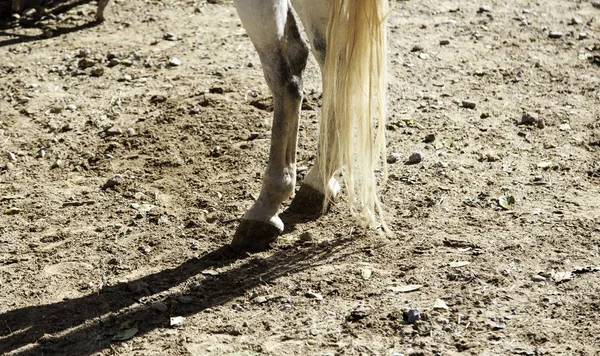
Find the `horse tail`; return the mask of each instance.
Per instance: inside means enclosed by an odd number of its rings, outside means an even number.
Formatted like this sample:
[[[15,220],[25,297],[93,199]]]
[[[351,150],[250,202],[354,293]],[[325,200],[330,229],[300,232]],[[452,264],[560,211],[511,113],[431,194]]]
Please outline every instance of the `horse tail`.
[[[332,0],[330,17],[327,33],[327,49],[323,77],[323,93],[322,116],[318,145],[319,152],[318,159],[323,186],[327,187],[331,177],[339,175],[344,167],[343,179],[346,185],[349,209],[363,226],[380,222],[386,230],[381,203],[377,193],[377,178],[374,171],[381,165],[384,182],[387,178],[385,131],[386,110],[387,38],[386,20],[389,12],[388,0]],[[325,203],[329,204],[331,193],[327,189]]]

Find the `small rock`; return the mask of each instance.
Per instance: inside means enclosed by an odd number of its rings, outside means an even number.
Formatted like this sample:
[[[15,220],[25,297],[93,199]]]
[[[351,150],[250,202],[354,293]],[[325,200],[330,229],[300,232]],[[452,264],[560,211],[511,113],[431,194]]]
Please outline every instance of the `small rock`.
[[[389,154],[386,160],[388,164],[393,164],[399,161],[401,157],[400,154],[396,153],[392,153],[390,154]]]
[[[109,52],[108,52],[106,56],[107,60],[111,60],[113,59],[118,58],[122,55],[118,52],[111,51]]]
[[[417,52],[425,50],[423,49],[425,48],[421,45],[419,44],[412,46],[411,52]]]
[[[44,148],[41,148],[38,152],[37,157],[40,158],[44,158],[46,154],[46,152]]]
[[[106,129],[105,133],[109,136],[117,136],[122,134],[122,130],[118,127],[117,126],[113,126]]]
[[[569,20],[568,25],[578,25],[583,23],[583,21],[579,18],[574,17]]]
[[[217,146],[212,150],[211,155],[213,157],[219,157],[221,154],[221,147],[219,146]]]
[[[555,31],[551,31],[548,36],[552,39],[558,39],[563,37],[563,33],[561,32]]]
[[[486,119],[490,117],[491,115],[491,114],[487,112],[483,112],[482,114],[481,112],[480,118],[482,119]]]
[[[487,13],[492,12],[492,8],[490,6],[484,5],[479,8],[477,12],[480,13]]]
[[[82,58],[82,59],[78,61],[78,68],[82,69],[86,69],[95,66],[96,62],[92,60],[87,58]]]
[[[252,141],[259,137],[259,133],[257,132],[252,132],[249,136],[247,140],[250,141]]]
[[[104,73],[104,69],[101,67],[96,67],[92,69],[90,75],[93,77],[99,77],[103,75]]]
[[[502,330],[506,328],[506,323],[500,322],[496,323],[492,323],[491,325],[491,329],[495,331],[500,330]]]
[[[195,300],[190,296],[180,296],[176,299],[183,304],[190,304]]]
[[[171,317],[170,320],[170,326],[181,326],[184,322],[186,318],[182,316],[179,316],[175,317]]]
[[[321,294],[312,292],[313,291],[308,291],[310,292],[305,293],[305,297],[313,299],[320,301],[323,300],[323,296]]]
[[[167,305],[161,302],[157,302],[152,304],[152,308],[153,308],[157,311],[162,313],[167,311],[168,309]]]
[[[433,134],[427,134],[424,139],[423,142],[426,143],[430,143],[435,141],[435,135]]]
[[[473,101],[465,100],[462,101],[462,105],[464,108],[471,109],[475,109],[477,105],[477,103]]]
[[[8,152],[7,154],[9,161],[15,162],[17,159],[16,155],[12,152]]]
[[[136,134],[136,133],[135,129],[131,128],[127,128],[126,133],[129,136],[135,136]]]
[[[173,57],[169,59],[168,65],[171,66],[176,67],[174,66],[179,66],[181,65],[181,61],[177,58],[175,57]]]
[[[118,65],[121,64],[121,60],[120,60],[117,58],[112,58],[111,60],[110,58],[108,65],[109,67],[113,67]]]
[[[537,114],[536,113],[528,112],[524,112],[522,116],[519,124],[522,125],[533,125],[537,124],[538,120],[539,119]]]
[[[450,40],[446,39],[442,39],[441,41],[440,39],[439,45],[441,46],[445,46],[450,44]]]
[[[421,319],[421,315],[420,310],[415,308],[416,309],[411,309],[403,313],[403,317],[404,321],[408,324],[414,324],[416,321]]]
[[[410,164],[415,164],[420,163],[423,159],[423,154],[420,152],[415,152],[410,155],[408,160],[407,163]]]
[[[125,179],[126,178],[122,175],[120,174],[116,174],[109,178],[103,186],[102,188],[105,189],[114,187],[123,183]]]
[[[298,241],[301,242],[305,243],[306,242],[312,242],[314,239],[311,233],[307,231],[308,232],[304,232],[298,236]]]
[[[542,276],[538,275],[535,275],[531,277],[531,280],[534,282],[542,282],[546,281],[546,278]]]
[[[77,106],[73,104],[70,104],[66,106],[66,109],[70,111],[74,111],[77,110]]]
[[[581,32],[580,34],[579,32],[578,39],[580,40],[584,40],[588,38],[590,36],[585,32]]]
[[[571,131],[572,128],[571,128],[570,124],[566,123],[564,123],[560,125],[559,128],[560,131]]]
[[[447,311],[449,308],[447,304],[441,299],[436,299],[433,306],[433,309],[438,310],[443,310]]]
[[[61,167],[63,165],[63,161],[59,159],[57,159],[51,166],[50,168],[53,169]]]
[[[264,296],[259,296],[255,298],[254,297],[254,302],[258,303],[259,304],[263,304],[267,302],[268,300],[268,298]]]
[[[60,105],[56,105],[50,109],[50,113],[54,114],[58,114],[62,112],[64,108]]]
[[[169,41],[175,41],[179,40],[178,36],[173,33],[166,33],[163,35],[163,39]]]
[[[120,64],[128,67],[133,65],[133,61],[129,59],[122,59],[120,62]]]
[[[370,315],[372,311],[372,309],[370,306],[361,304],[351,311],[350,315],[346,318],[347,320],[352,322],[360,320]]]

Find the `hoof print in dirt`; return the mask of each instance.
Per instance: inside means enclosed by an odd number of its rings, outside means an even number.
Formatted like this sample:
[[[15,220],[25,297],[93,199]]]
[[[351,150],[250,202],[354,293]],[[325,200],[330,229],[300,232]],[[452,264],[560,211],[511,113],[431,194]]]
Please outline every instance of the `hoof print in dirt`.
[[[237,252],[258,252],[267,250],[271,247],[271,243],[275,241],[282,231],[282,230],[277,227],[261,221],[251,220],[241,220],[237,230],[231,243],[231,248]]]

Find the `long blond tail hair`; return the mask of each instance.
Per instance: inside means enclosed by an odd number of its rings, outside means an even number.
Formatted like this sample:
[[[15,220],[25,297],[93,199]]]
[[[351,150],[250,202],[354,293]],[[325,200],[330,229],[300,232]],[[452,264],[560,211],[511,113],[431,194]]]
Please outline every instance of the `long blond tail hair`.
[[[320,128],[318,162],[324,187],[328,186],[328,181],[345,167],[343,175],[350,210],[362,226],[380,222],[387,231],[382,214],[383,210],[377,193],[377,182],[375,171],[380,161],[382,166],[383,180],[387,179],[385,132],[386,108],[387,38],[386,19],[389,13],[388,0],[332,0],[327,36],[327,48],[325,64],[323,72],[323,94],[322,117]],[[331,193],[326,189],[326,205],[331,200]]]

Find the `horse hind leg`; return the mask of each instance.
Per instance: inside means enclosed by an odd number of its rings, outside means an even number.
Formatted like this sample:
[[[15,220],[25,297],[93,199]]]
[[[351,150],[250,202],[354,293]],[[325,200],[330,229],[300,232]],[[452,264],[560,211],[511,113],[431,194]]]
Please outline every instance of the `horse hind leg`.
[[[273,94],[274,112],[269,160],[265,171],[260,195],[251,208],[247,211],[238,227],[232,242],[232,247],[237,250],[254,251],[266,249],[283,230],[283,221],[277,216],[281,203],[293,194],[296,181],[296,158],[298,123],[302,98],[302,75],[308,58],[308,48],[302,39],[290,6],[288,0],[235,0],[235,4],[243,24],[259,55],[267,84]]]
[[[292,0],[295,8],[306,30],[313,52],[321,70],[324,71],[327,43],[326,36],[330,10],[330,0]],[[325,202],[326,197],[334,198],[340,192],[340,185],[334,177],[330,178],[326,185],[324,184],[318,163],[316,163],[311,169],[305,178],[299,190],[292,201],[290,209],[296,213],[307,215],[320,215],[329,204],[329,202]],[[334,142],[335,138],[331,137],[331,142]]]

